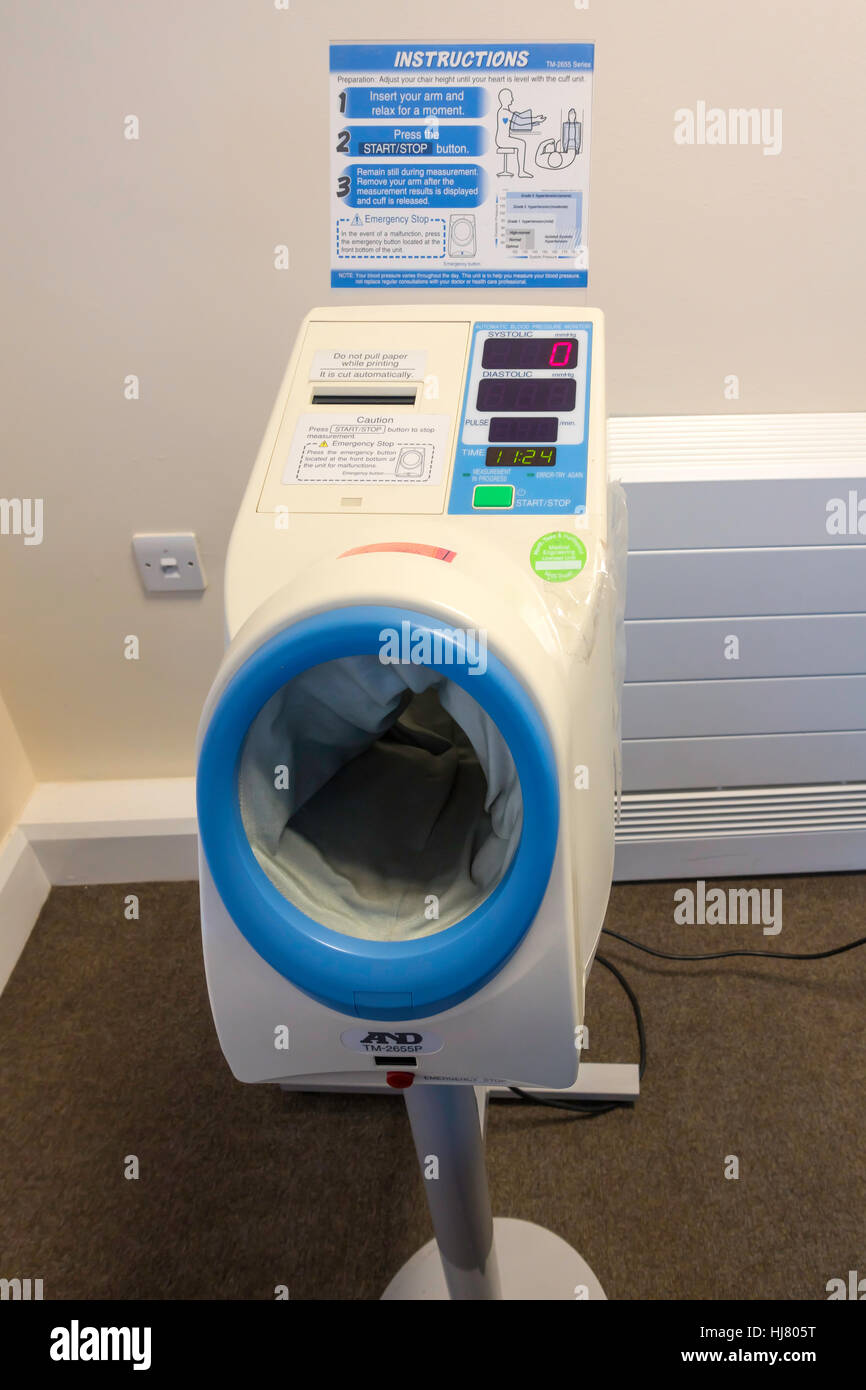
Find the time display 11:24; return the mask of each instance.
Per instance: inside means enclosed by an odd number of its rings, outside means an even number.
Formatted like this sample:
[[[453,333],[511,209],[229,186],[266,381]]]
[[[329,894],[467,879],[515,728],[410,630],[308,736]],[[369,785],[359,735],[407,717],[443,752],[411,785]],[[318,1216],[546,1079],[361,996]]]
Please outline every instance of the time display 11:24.
[[[528,466],[541,467],[552,467],[556,465],[557,447],[488,447],[486,451],[485,464],[491,467]]]

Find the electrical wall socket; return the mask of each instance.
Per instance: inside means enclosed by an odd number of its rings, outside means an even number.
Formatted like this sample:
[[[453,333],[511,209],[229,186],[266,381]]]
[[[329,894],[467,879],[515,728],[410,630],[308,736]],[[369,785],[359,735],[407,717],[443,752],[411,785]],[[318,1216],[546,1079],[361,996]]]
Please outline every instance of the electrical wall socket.
[[[206,585],[198,551],[197,539],[194,533],[168,533],[164,534],[140,533],[133,536],[133,550],[143,586],[147,591],[161,593],[203,591]]]

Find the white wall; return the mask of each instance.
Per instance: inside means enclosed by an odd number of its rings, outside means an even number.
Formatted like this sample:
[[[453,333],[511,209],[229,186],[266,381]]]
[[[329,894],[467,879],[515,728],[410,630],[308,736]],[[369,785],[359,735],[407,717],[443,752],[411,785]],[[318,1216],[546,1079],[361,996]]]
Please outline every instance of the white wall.
[[[0,536],[0,581],[6,611],[0,629],[0,680],[39,779],[175,776],[190,772],[198,711],[221,652],[220,566],[236,506],[301,315],[316,303],[366,296],[328,290],[328,40],[571,40],[597,43],[589,293],[556,293],[558,302],[596,304],[607,312],[611,414],[856,410],[863,408],[866,277],[861,273],[866,177],[859,144],[866,125],[866,9],[859,0],[738,0],[592,1],[586,11],[565,0],[438,3],[417,13],[377,0],[292,0],[288,14],[265,0],[90,0],[82,6],[5,1],[0,20],[7,116],[2,125],[6,318],[1,493],[45,498],[45,537],[41,547]],[[203,599],[145,600],[131,566],[128,541],[135,529],[196,529],[211,584]],[[673,142],[674,110],[697,103],[783,108],[783,149],[777,158],[753,148],[681,147]],[[122,383],[129,372],[141,376],[141,400],[125,402]],[[123,140],[122,121],[131,112],[142,121],[139,142]],[[723,399],[723,377],[732,372],[742,381],[739,401]],[[273,270],[273,246],[291,247],[291,271]],[[123,660],[123,638],[140,637],[141,661]]]

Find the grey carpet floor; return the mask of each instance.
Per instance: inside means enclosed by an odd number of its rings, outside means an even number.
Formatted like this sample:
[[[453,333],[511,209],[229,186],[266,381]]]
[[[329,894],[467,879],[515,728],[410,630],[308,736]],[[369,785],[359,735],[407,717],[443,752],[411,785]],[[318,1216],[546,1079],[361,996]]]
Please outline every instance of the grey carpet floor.
[[[54,889],[0,1002],[0,1276],[43,1278],[46,1298],[269,1299],[285,1284],[292,1299],[372,1300],[431,1231],[400,1098],[298,1094],[237,1084],[224,1063],[212,1026],[201,962],[196,884]],[[492,1105],[487,1146],[494,1212],[546,1224],[582,1251],[612,1299],[825,1299],[827,1280],[866,1270],[866,948],[823,962],[724,961],[711,966],[654,961],[607,939],[602,949],[638,990],[649,1035],[649,1065],[636,1109],[588,1121],[505,1103]],[[695,952],[740,946],[794,951],[824,949],[866,932],[866,874],[764,880],[762,886],[784,889],[782,935],[765,938],[757,926],[675,926],[672,883],[618,885],[614,889],[606,924],[668,951]],[[627,1001],[607,972],[596,965],[588,989],[588,1060],[636,1060],[634,1027]],[[140,896],[140,920],[125,920],[124,897]],[[739,1179],[724,1177],[728,1155],[739,1159]],[[137,1181],[123,1175],[130,1154],[140,1163]]]

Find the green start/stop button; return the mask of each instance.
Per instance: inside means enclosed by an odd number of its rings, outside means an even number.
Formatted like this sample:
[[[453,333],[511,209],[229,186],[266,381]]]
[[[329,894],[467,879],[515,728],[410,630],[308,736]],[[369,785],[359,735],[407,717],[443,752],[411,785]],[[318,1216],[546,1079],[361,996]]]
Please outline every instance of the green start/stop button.
[[[474,488],[472,506],[476,509],[509,509],[513,507],[515,488],[510,485],[479,485]]]

